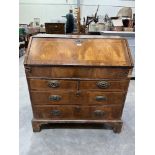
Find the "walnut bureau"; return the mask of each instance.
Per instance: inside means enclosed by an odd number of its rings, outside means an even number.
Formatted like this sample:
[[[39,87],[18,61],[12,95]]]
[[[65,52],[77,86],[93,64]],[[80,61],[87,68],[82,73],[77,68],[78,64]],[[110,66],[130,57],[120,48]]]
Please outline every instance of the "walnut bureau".
[[[112,37],[84,35],[43,35],[31,36],[31,38],[25,58],[24,65],[33,113],[32,126],[34,132],[40,131],[41,125],[51,123],[102,123],[110,126],[115,133],[121,133],[122,123],[121,118],[132,71],[133,63],[128,44],[126,39],[116,37]]]

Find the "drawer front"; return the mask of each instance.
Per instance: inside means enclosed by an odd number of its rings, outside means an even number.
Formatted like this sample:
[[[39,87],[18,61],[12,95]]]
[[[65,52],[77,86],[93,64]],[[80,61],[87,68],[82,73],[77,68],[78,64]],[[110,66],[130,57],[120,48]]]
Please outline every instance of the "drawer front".
[[[64,89],[73,90],[77,89],[77,83],[76,81],[62,80],[46,80],[42,79],[44,80],[38,79],[30,79],[29,81],[30,85],[30,89],[35,90],[57,90]]]
[[[103,92],[85,91],[81,91],[78,93],[75,91],[53,91],[49,92],[45,91],[32,91],[31,94],[32,103],[38,105],[46,105],[51,104],[49,105],[56,104],[71,104],[69,105],[75,104],[88,105],[106,105],[104,104],[111,105],[122,105],[125,99],[126,93],[116,92]]]
[[[74,91],[31,91],[31,99],[33,104],[41,104],[45,105],[50,104],[76,104],[74,103],[76,100],[76,92]]]
[[[72,119],[70,120],[80,119],[87,120],[85,119],[94,120],[102,120],[106,119],[107,120],[116,119],[120,119],[122,110],[122,106],[82,106],[70,106],[64,105],[66,106],[59,106],[55,105],[53,106],[35,106],[34,109],[34,117],[37,119],[52,119],[56,120],[58,119],[67,120]]]
[[[57,78],[91,78],[89,79],[96,78],[102,79],[105,78],[105,79],[112,78],[127,78],[129,73],[129,69],[111,68],[104,68],[86,67],[28,67],[25,68],[26,72],[26,75],[29,77],[40,77]]]
[[[127,91],[129,83],[129,80],[120,80],[122,81],[115,80],[111,81],[113,80],[102,80],[98,81],[80,81],[80,89],[83,90],[89,90],[94,89],[92,90],[107,91]]]
[[[92,92],[90,91],[86,93],[86,97],[87,96],[84,101],[86,105],[88,102],[88,104],[99,105],[103,104],[112,105],[119,105],[123,104],[123,103],[125,100],[126,93],[112,92]]]

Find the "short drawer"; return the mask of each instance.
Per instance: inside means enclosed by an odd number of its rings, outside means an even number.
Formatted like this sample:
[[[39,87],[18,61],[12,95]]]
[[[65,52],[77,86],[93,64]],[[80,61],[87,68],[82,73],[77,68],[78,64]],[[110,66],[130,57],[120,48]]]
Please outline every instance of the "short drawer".
[[[104,119],[108,120],[115,119],[120,119],[122,110],[122,106],[73,106],[75,105],[70,106],[66,105],[62,106],[55,105],[53,106],[35,106],[34,109],[34,117],[37,119],[51,119],[55,120],[59,119],[64,120],[73,120],[80,119],[87,120],[85,119],[94,120]]]
[[[80,81],[80,89],[83,90],[92,90],[107,91],[127,91],[129,83],[129,80],[101,80],[97,81],[97,80],[92,81],[88,81],[84,80],[86,81]]]
[[[76,102],[76,92],[74,91],[31,91],[31,99],[33,104],[37,104],[41,105],[41,104],[45,105],[52,104],[76,104],[73,102]]]
[[[84,104],[102,105],[100,104],[105,105],[120,105],[124,103],[126,95],[126,93],[118,92],[99,92],[90,91],[86,92],[86,94],[85,100],[81,101],[86,103]]]
[[[49,66],[39,67],[34,66],[32,67],[26,67],[25,69],[27,77],[38,77],[59,78],[85,78],[96,79],[94,78],[104,79],[104,78],[106,79],[111,78],[109,79],[116,78],[118,79],[127,78],[130,72],[129,73],[129,69],[125,68],[112,68],[108,67],[106,68],[88,67],[68,67],[70,66],[62,67],[47,67]]]
[[[68,80],[53,80],[37,79],[29,79],[30,89],[35,90],[57,90],[64,89],[73,90],[77,89],[77,83],[76,81]]]

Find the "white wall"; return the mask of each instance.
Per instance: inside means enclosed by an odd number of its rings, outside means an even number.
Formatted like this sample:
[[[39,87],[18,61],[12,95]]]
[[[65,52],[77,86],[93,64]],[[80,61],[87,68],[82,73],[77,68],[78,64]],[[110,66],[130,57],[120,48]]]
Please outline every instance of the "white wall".
[[[70,8],[75,8],[77,3],[77,0],[68,0],[68,3],[66,3],[66,0],[20,0],[19,3],[19,23],[28,24],[35,18],[40,18],[40,22],[43,23],[47,22],[51,22],[51,20],[62,19],[61,15],[62,16],[63,16],[67,13]],[[98,10],[98,15],[103,15],[107,13],[108,13],[109,16],[116,16],[119,9],[123,6],[132,7],[134,13],[134,1],[128,0],[129,1],[117,0],[81,0],[81,15],[82,17],[86,17],[87,15],[91,15],[95,13],[98,4],[100,5],[99,12]]]

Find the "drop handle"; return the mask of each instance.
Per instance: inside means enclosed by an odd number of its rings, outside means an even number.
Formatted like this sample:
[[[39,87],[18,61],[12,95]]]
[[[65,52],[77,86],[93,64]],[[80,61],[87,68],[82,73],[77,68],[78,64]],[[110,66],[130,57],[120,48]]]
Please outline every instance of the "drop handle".
[[[50,97],[49,95],[49,100],[52,101],[60,101],[62,97],[58,95],[51,95]]]
[[[105,101],[108,99],[104,96],[96,96],[96,101],[100,102]]]
[[[94,113],[95,116],[100,117],[104,116],[105,114],[105,112],[101,110],[95,110]]]
[[[53,116],[57,116],[61,115],[61,111],[59,110],[52,110],[51,113]]]

